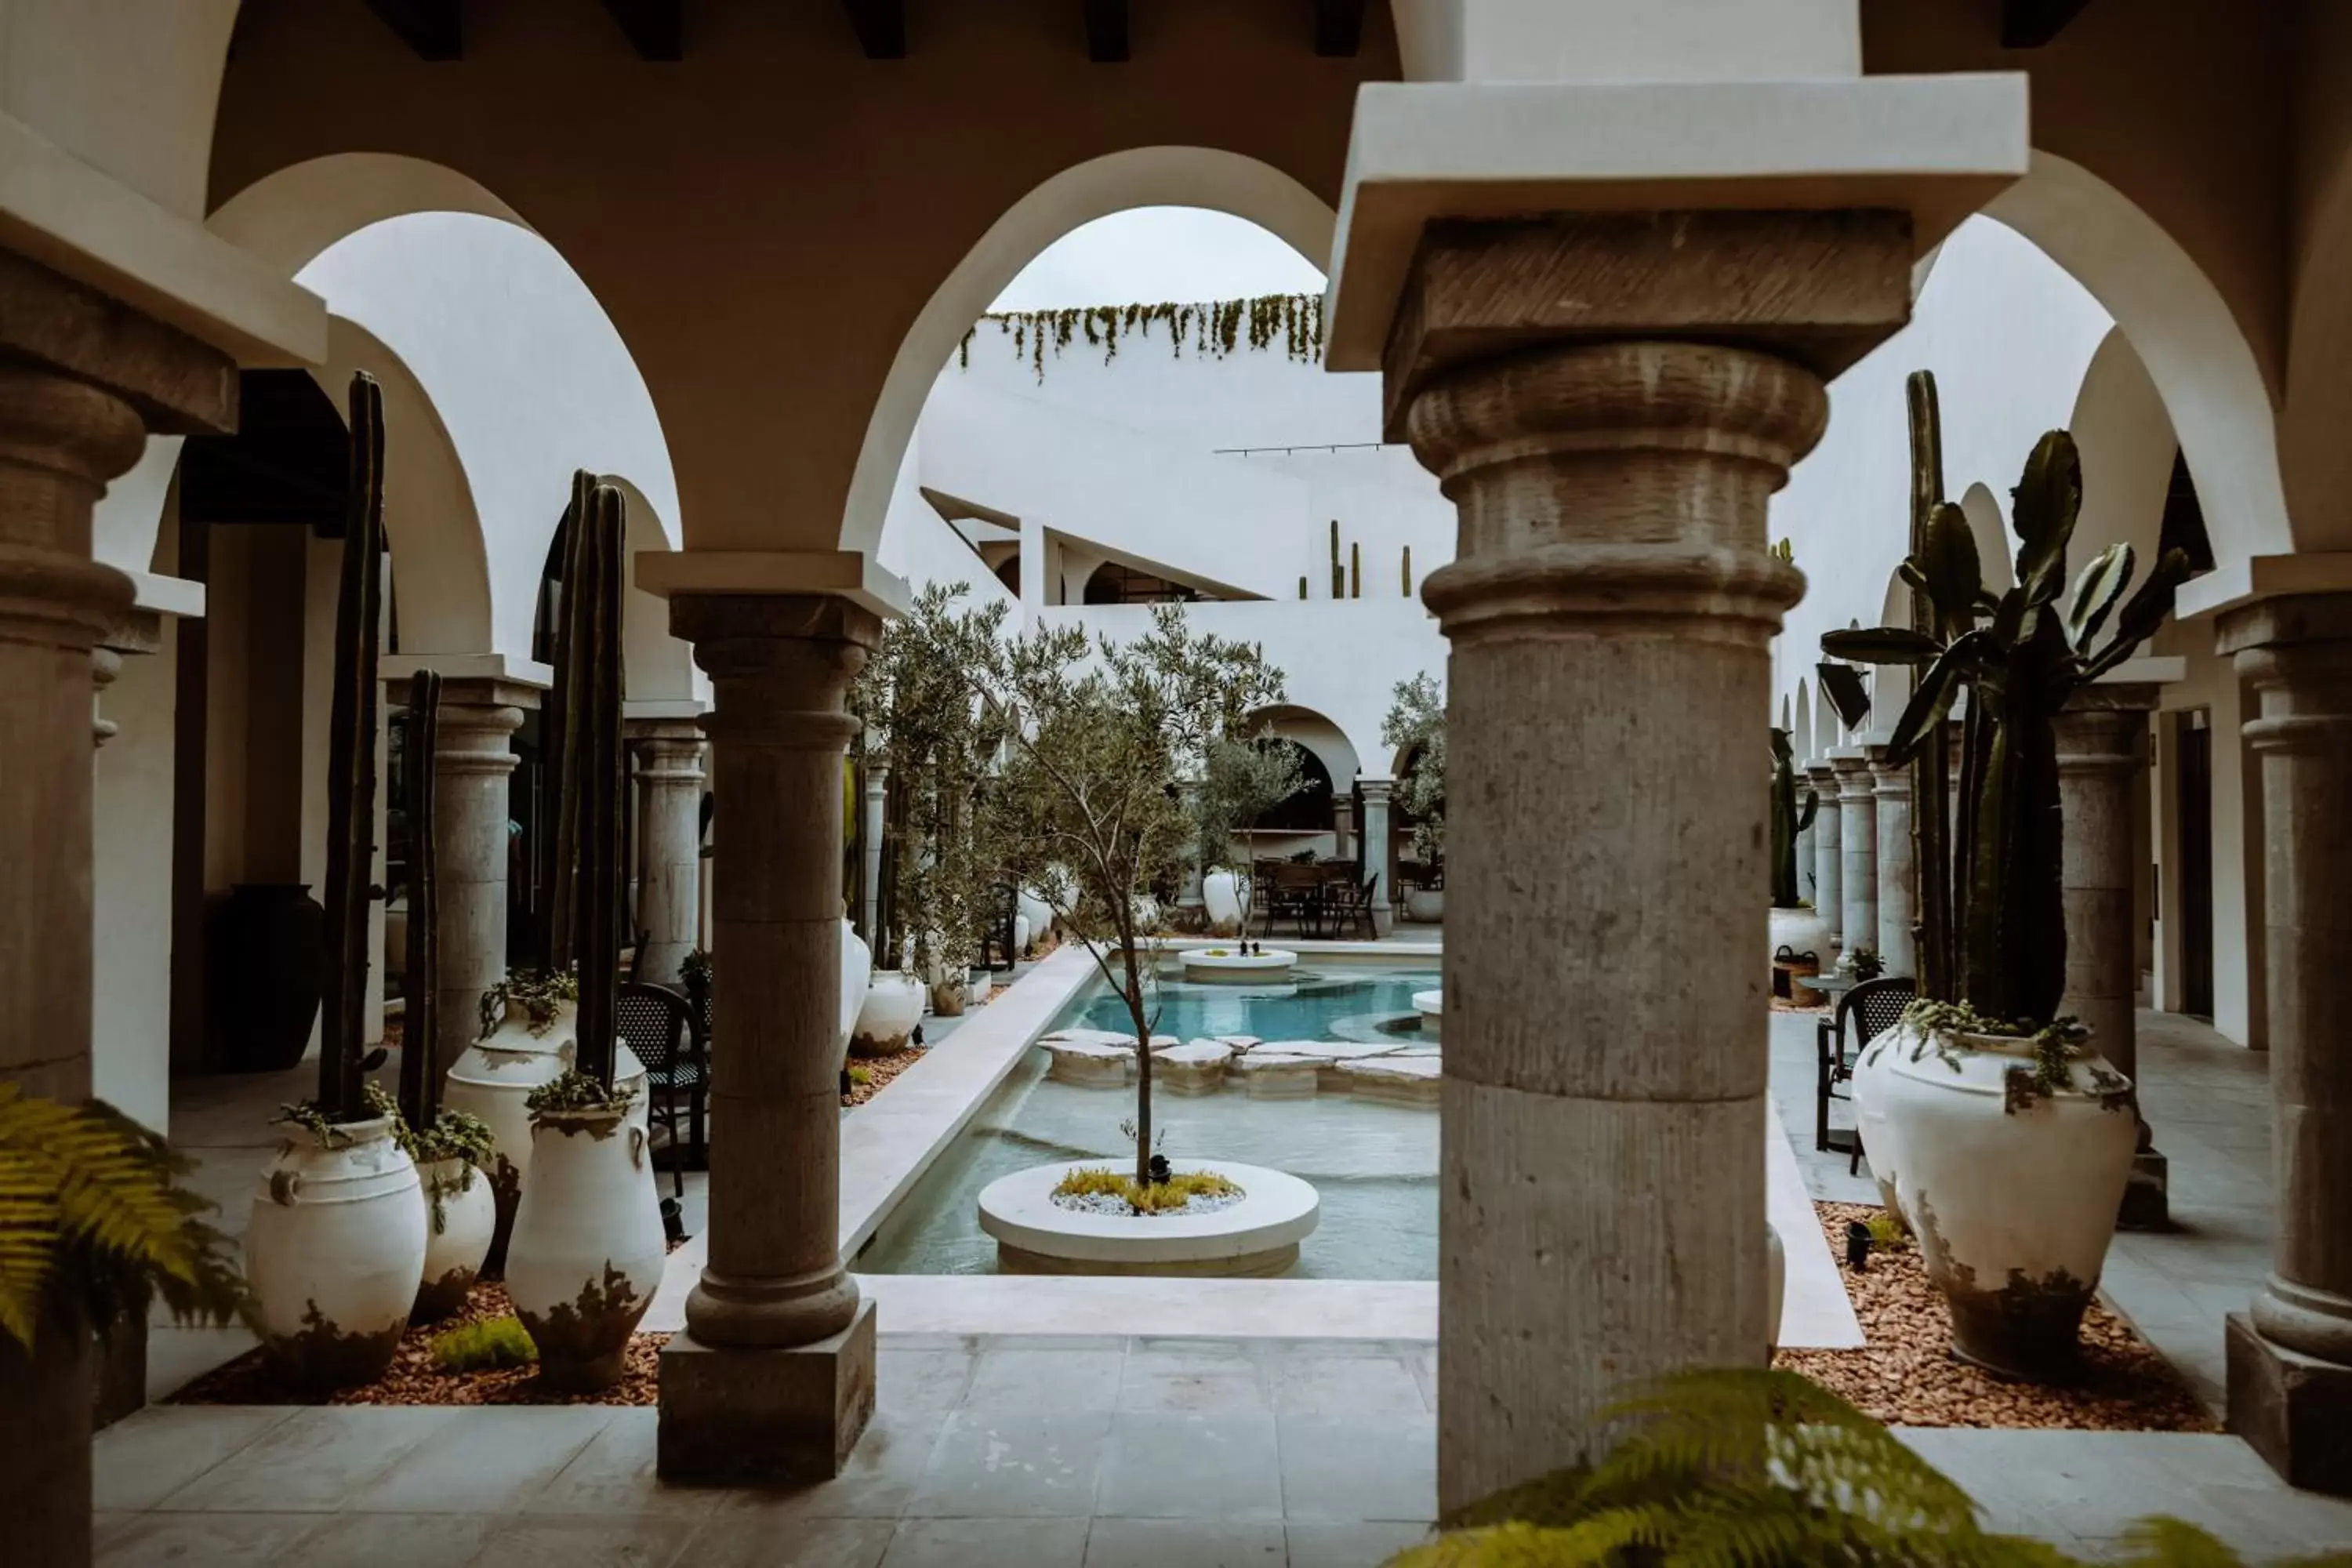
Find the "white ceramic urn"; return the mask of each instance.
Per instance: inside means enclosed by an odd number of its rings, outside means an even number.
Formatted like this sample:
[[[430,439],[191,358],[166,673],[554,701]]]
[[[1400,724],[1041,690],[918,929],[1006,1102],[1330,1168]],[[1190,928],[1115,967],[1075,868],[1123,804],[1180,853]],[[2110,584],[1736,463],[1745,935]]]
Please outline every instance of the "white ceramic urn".
[[[507,1290],[541,1354],[541,1376],[551,1387],[581,1391],[609,1387],[622,1376],[627,1342],[660,1284],[667,1247],[646,1129],[619,1112],[548,1114],[535,1124],[529,1180],[522,1190],[506,1264]]]
[[[444,1095],[444,1106],[478,1115],[490,1129],[495,1145],[487,1167],[499,1225],[484,1270],[495,1277],[502,1266],[515,1210],[534,1152],[526,1099],[531,1091],[572,1067],[577,1054],[577,1003],[563,1002],[542,1029],[534,1030],[522,1007],[512,1006],[492,1032],[476,1040],[448,1070]],[[636,1089],[628,1116],[641,1129],[648,1124],[645,1067],[625,1040],[616,1047],[614,1087]]]
[[[1784,1314],[1784,1301],[1786,1287],[1786,1261],[1784,1243],[1778,1230],[1767,1221],[1767,1363],[1778,1350]]]
[[[488,1177],[461,1157],[431,1162],[418,1170],[425,1197],[425,1241],[422,1278],[410,1316],[413,1322],[433,1322],[449,1317],[462,1308],[486,1258],[496,1229],[496,1209]]]
[[[1835,950],[1825,921],[1812,909],[1775,907],[1770,910],[1768,963],[1777,961],[1783,948],[1801,958],[1811,954],[1822,971],[1833,964]]]
[[[288,1124],[280,1149],[260,1173],[244,1239],[247,1279],[256,1299],[265,1349],[281,1377],[299,1386],[331,1388],[373,1381],[391,1364],[415,1299],[425,1262],[426,1218],[417,1170],[393,1138],[389,1117],[336,1126],[323,1142],[309,1130]]]
[[[851,1055],[864,1057],[885,1056],[902,1049],[922,1017],[927,990],[917,976],[899,970],[884,970],[874,973],[856,1016],[850,1040]]]
[[[1421,923],[1435,924],[1443,922],[1444,905],[1443,889],[1412,888],[1405,892],[1406,915],[1411,921]]]
[[[1884,1085],[1899,1054],[1923,1048],[1918,1034],[1900,1025],[1884,1031],[1863,1047],[1856,1059],[1849,1087],[1863,1152],[1886,1212],[1907,1230],[1910,1223],[1903,1213],[1896,1177],[1902,1157],[1895,1131],[1889,1123],[1885,1109]]]
[[[2081,1316],[2094,1297],[2130,1172],[2137,1134],[2130,1083],[2091,1052],[2066,1064],[2064,1084],[2045,1096],[2034,1085],[2034,1047],[2030,1040],[1987,1035],[1922,1037],[1908,1024],[1897,1026],[1874,1091],[1900,1152],[1895,1182],[1929,1276],[1950,1305],[1955,1352],[1996,1372],[2029,1378],[2061,1373],[2074,1359]]]
[[[1016,894],[1016,913],[1027,917],[1032,940],[1041,940],[1053,930],[1055,918],[1052,907],[1042,898],[1024,888]]]
[[[1242,928],[1242,908],[1239,873],[1220,868],[1207,873],[1202,880],[1202,897],[1211,932],[1215,935],[1229,936],[1238,934]]]

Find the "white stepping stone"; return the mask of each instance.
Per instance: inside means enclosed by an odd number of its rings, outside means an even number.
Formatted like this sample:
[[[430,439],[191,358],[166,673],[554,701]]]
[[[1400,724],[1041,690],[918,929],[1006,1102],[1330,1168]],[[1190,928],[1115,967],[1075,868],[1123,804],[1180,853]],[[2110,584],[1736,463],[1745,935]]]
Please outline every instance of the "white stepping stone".
[[[1381,1057],[1343,1061],[1337,1064],[1337,1071],[1355,1097],[1364,1100],[1420,1106],[1436,1106],[1441,1092],[1442,1063],[1433,1057],[1407,1058]]]
[[[1080,1087],[1118,1088],[1129,1083],[1134,1068],[1134,1052],[1130,1041],[1114,1037],[1116,1044],[1092,1040],[1046,1038],[1038,1043],[1048,1051],[1051,1061],[1049,1075],[1053,1079]]]
[[[1262,1046],[1231,1060],[1230,1071],[1238,1075],[1245,1092],[1253,1098],[1286,1099],[1312,1097],[1316,1093],[1324,1062],[1323,1058],[1272,1050]]]
[[[1215,1040],[1201,1039],[1154,1052],[1154,1084],[1179,1095],[1208,1095],[1222,1089],[1228,1062],[1234,1055],[1230,1047]]]
[[[1326,1063],[1379,1056],[1396,1047],[1391,1043],[1373,1044],[1334,1040],[1299,1040],[1266,1043],[1255,1048],[1262,1051],[1314,1058]]]
[[[1260,1037],[1244,1035],[1229,1035],[1215,1037],[1219,1042],[1228,1046],[1236,1053],[1244,1053],[1263,1044]]]

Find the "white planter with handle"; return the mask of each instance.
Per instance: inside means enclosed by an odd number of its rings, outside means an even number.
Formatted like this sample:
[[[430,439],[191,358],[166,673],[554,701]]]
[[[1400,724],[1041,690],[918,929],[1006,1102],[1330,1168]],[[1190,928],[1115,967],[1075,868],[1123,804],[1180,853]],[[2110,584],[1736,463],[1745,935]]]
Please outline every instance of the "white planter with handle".
[[[583,1391],[608,1388],[623,1375],[627,1342],[660,1283],[667,1249],[646,1129],[617,1111],[550,1113],[534,1126],[530,1177],[521,1194],[506,1268],[507,1290],[541,1354],[541,1375],[551,1388]]]
[[[1954,1351],[1963,1358],[2008,1375],[2039,1379],[2064,1373],[2075,1360],[2080,1321],[2095,1292],[2137,1145],[2131,1084],[2093,1052],[2064,1064],[2053,1093],[2036,1089],[2034,1048],[2031,1040],[1975,1034],[1927,1037],[1907,1023],[1894,1031],[1874,1093],[1902,1153],[1895,1180],[1929,1276],[1951,1307]]]
[[[334,1127],[324,1142],[306,1129],[288,1125],[280,1149],[260,1173],[244,1239],[247,1279],[256,1299],[264,1349],[281,1378],[302,1387],[324,1390],[373,1381],[388,1369],[407,1324],[425,1266],[426,1217],[417,1170],[393,1138],[390,1118]]]
[[[873,973],[850,1038],[851,1055],[868,1058],[888,1055],[904,1048],[923,1016],[926,989],[917,977],[903,971],[885,970]]]
[[[432,1162],[418,1170],[424,1191],[426,1232],[422,1278],[410,1315],[411,1322],[433,1322],[450,1317],[463,1307],[485,1261],[496,1230],[496,1207],[488,1176],[461,1157]]]
[[[1206,873],[1202,881],[1202,901],[1211,933],[1221,936],[1237,935],[1242,930],[1242,903],[1239,874],[1230,869],[1219,868]]]

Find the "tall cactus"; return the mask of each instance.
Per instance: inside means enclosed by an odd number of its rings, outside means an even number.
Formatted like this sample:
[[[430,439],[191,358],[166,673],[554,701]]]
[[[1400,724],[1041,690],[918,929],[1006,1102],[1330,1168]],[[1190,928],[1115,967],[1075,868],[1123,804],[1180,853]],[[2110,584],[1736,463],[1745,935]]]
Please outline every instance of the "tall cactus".
[[[1401,588],[1403,597],[1410,598],[1412,593],[1412,551],[1409,543],[1402,547],[1401,572]]]
[[[383,418],[379,384],[363,372],[354,374],[348,394],[350,459],[345,526],[335,622],[329,752],[325,995],[317,1109],[330,1123],[354,1121],[366,1116],[364,1012],[368,972],[376,772],[379,647],[382,599]]]
[[[583,628],[575,614],[581,606],[586,518],[595,477],[584,469],[574,474],[571,498],[562,520],[563,563],[560,577],[550,700],[542,717],[542,742],[556,779],[554,807],[546,837],[548,914],[541,928],[540,970],[551,977],[568,971],[573,956],[573,880],[577,857],[579,761],[576,720],[583,708],[578,684]]]
[[[1350,566],[1351,597],[1360,597],[1362,592],[1361,549],[1360,542],[1350,542]]]
[[[577,949],[579,994],[577,1070],[611,1089],[617,1050],[617,995],[625,896],[625,858],[622,840],[625,775],[621,624],[625,563],[625,501],[615,487],[592,482],[582,504],[572,558],[578,575],[567,579],[568,709],[565,725],[568,773],[562,786],[576,858],[570,930]]]
[[[1800,806],[1794,773],[1790,731],[1776,727],[1770,731],[1773,759],[1772,791],[1771,903],[1775,909],[1795,909],[1800,903],[1796,847],[1797,837],[1812,825],[1819,806],[1818,797],[1808,793]]]
[[[1346,597],[1346,585],[1345,574],[1340,556],[1339,525],[1338,520],[1332,519],[1329,525],[1329,542],[1331,596],[1335,600]]]
[[[410,838],[403,1048],[399,1099],[404,1116],[411,1129],[429,1129],[438,1117],[444,1064],[437,1061],[438,944],[437,941],[436,746],[442,677],[436,671],[421,670],[412,678],[406,720],[406,771],[404,801]]]
[[[2066,947],[2061,878],[2063,845],[2054,720],[2074,694],[2126,659],[2163,620],[2190,567],[2184,551],[2168,550],[2127,601],[2135,552],[2121,542],[2107,548],[2077,576],[2066,606],[2066,551],[2079,515],[2082,469],[2072,437],[2059,429],[2040,439],[2014,494],[2015,585],[1995,600],[1984,586],[1976,544],[1961,508],[1940,500],[1926,507],[1917,546],[1902,566],[1903,578],[1927,601],[1931,627],[1885,627],[1825,634],[1822,647],[1833,658],[1927,668],[1887,744],[1898,764],[1943,752],[1945,722],[1960,693],[1967,691],[1957,823],[1948,857],[1949,921],[1930,905],[1926,939],[1942,947],[1940,1001],[1964,1001],[1989,1018],[2039,1026],[2051,1021],[2064,992]],[[1932,455],[1935,420],[1932,383],[1914,379],[1915,452]],[[1914,816],[1936,815],[1929,795]],[[2103,645],[2098,637],[2112,614],[2115,630]],[[1935,479],[1922,461],[1914,478]]]
[[[1918,881],[1915,942],[1920,994],[1936,1000],[1951,1001],[1958,966],[1950,847],[1953,824],[1942,804],[1949,800],[1951,758],[1948,746],[1939,738],[1917,751],[1911,763],[1913,858]],[[1923,557],[1935,510],[1944,502],[1939,404],[1933,372],[1918,371],[1907,377],[1906,392],[1911,452],[1910,557]],[[1910,582],[1911,629],[1936,638],[1956,636],[1966,627],[1947,625],[1920,577]]]

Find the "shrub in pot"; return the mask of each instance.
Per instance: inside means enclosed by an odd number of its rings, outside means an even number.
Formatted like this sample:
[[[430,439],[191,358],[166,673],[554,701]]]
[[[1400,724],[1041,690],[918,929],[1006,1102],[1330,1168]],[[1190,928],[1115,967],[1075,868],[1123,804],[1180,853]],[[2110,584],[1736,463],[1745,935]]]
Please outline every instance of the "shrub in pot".
[[[1296,742],[1265,734],[1258,723],[1245,719],[1205,742],[1199,783],[1186,795],[1197,837],[1198,863],[1203,869],[1202,896],[1212,934],[1247,936],[1254,910],[1255,881],[1245,869],[1224,867],[1235,837],[1256,825],[1305,785],[1302,752]]]
[[[529,1097],[532,1141],[531,1178],[522,1190],[505,1284],[519,1317],[539,1351],[541,1379],[557,1389],[591,1390],[609,1387],[623,1376],[627,1342],[659,1286],[667,1248],[646,1128],[629,1118],[635,1090],[613,1089],[587,1073],[569,1072],[536,1089]]]
[[[1808,793],[1800,806],[1794,773],[1793,751],[1789,731],[1776,727],[1771,730],[1771,898],[1769,961],[1778,964],[1785,952],[1795,963],[1797,973],[1816,973],[1821,956],[1831,950],[1830,932],[1822,918],[1800,897],[1796,851],[1798,837],[1811,826],[1818,809],[1818,799]],[[1810,956],[1816,968],[1801,967]]]
[[[364,1034],[379,703],[378,661],[382,607],[383,418],[380,387],[363,373],[354,374],[349,395],[351,478],[335,624],[330,747],[324,1025],[317,1096],[280,1113],[286,1137],[257,1183],[245,1239],[247,1275],[255,1295],[257,1329],[281,1377],[301,1384],[329,1387],[374,1379],[389,1366],[416,1294],[425,1257],[425,1202],[414,1163],[394,1135],[398,1110],[365,1081],[386,1053],[367,1048]]]
[[[1942,500],[1933,381],[1912,377],[1915,542],[1901,572],[1914,588],[1914,626],[1827,634],[1822,647],[1834,658],[1923,667],[1924,673],[1888,742],[1891,757],[1913,764],[1916,800],[1946,799],[1946,719],[1966,692],[1957,812],[1915,812],[1920,874],[1920,995],[1898,1026],[1865,1047],[1853,1089],[1868,1152],[1919,1239],[1925,1268],[1951,1306],[1956,1352],[1991,1369],[2031,1377],[2062,1373],[2074,1360],[2081,1315],[2094,1295],[2138,1139],[2132,1086],[2095,1054],[2084,1028],[2057,1012],[2065,988],[2066,940],[2061,884],[2063,845],[2054,719],[2074,693],[2129,657],[2167,615],[2189,563],[2171,550],[2128,598],[2134,554],[2119,542],[2090,563],[2067,594],[2065,555],[2080,506],[2080,463],[2070,437],[2053,431],[2037,445],[2014,495],[2015,586],[1996,598],[1984,588],[1975,542],[1960,508]]]

